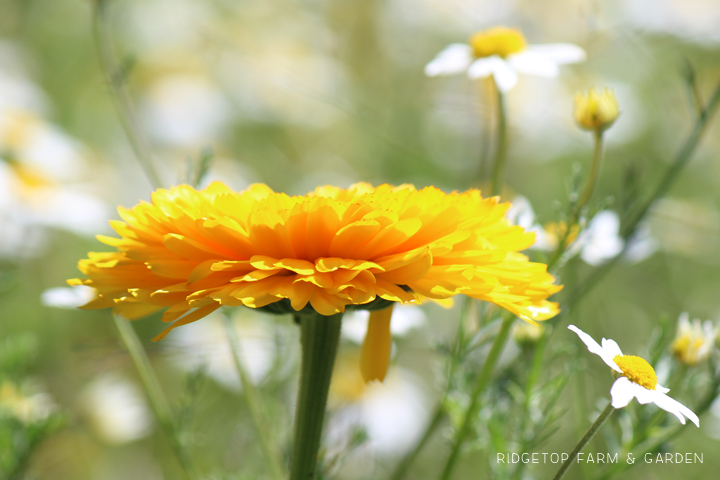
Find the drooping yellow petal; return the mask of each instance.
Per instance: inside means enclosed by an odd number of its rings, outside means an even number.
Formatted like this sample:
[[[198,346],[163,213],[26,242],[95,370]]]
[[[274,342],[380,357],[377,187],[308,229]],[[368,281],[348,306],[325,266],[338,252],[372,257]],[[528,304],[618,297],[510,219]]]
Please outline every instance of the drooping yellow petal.
[[[393,305],[388,308],[371,311],[369,316],[367,333],[362,348],[360,367],[362,376],[366,383],[376,380],[382,382],[386,375],[390,360],[392,340],[391,336],[390,323],[393,310]]]

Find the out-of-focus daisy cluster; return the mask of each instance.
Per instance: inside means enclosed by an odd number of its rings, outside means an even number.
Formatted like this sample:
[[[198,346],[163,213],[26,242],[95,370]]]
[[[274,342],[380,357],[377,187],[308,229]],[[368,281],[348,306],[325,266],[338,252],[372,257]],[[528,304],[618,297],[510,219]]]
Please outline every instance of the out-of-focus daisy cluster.
[[[4,40],[0,42],[0,256],[8,258],[33,256],[47,244],[47,228],[58,228],[89,236],[103,229],[110,210],[98,196],[101,186],[91,178],[90,150],[49,120],[51,106],[45,94],[28,73],[21,46]]]

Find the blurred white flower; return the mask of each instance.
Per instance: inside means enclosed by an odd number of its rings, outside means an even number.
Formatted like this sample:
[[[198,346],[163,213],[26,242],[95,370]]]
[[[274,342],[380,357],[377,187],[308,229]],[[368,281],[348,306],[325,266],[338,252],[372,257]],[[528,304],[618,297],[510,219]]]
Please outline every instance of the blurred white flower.
[[[228,101],[219,89],[208,80],[199,75],[178,74],[164,76],[153,82],[146,93],[142,107],[143,120],[148,130],[156,140],[170,146],[187,147],[201,147],[214,142],[230,117]]]
[[[581,234],[578,243],[581,249],[580,257],[587,263],[591,265],[599,265],[609,260],[621,252],[624,246],[624,242],[619,235],[620,225],[619,217],[614,211],[604,210],[595,215],[588,226]]]
[[[592,219],[587,227],[578,236],[576,232],[571,232],[567,240],[573,243],[567,249],[567,254],[572,256],[579,253],[581,258],[587,263],[595,266],[603,264],[621,252],[624,246],[624,242],[620,235],[620,219],[616,212],[608,210],[604,210],[597,213]],[[565,228],[564,223],[541,226],[537,222],[532,207],[527,199],[521,196],[513,198],[513,204],[506,215],[510,222],[536,234],[536,243],[529,248],[544,251],[552,251],[556,249]],[[647,224],[641,224],[623,256],[624,260],[633,263],[637,263],[651,256],[657,249],[657,243],[651,235]]]
[[[93,380],[85,389],[82,395],[82,403],[93,431],[104,441],[111,444],[119,444],[128,443],[145,437],[150,434],[153,428],[153,423],[151,413],[141,392],[135,384],[116,374],[105,374]]]
[[[354,425],[363,427],[368,435],[368,446],[376,455],[387,456],[396,455],[406,450],[417,440],[429,418],[430,400],[424,391],[419,380],[409,371],[400,367],[395,367],[389,371],[383,383],[375,382],[365,384],[358,367],[358,356],[345,350],[340,352],[333,375],[330,391],[330,404],[334,411],[328,429],[328,434],[332,441],[328,444],[343,444],[342,439]]]
[[[708,359],[713,347],[720,328],[711,321],[702,322],[698,319],[694,319],[691,324],[688,312],[683,312],[678,319],[678,326],[676,336],[671,346],[672,352],[681,363],[690,366],[696,365]]]
[[[511,205],[506,214],[506,217],[511,224],[519,226],[528,231],[535,233],[536,237],[535,243],[529,248],[544,251],[550,251],[555,249],[558,241],[538,223],[534,211],[530,202],[526,197],[519,195],[513,198]]]
[[[426,75],[431,76],[459,74],[466,71],[471,79],[484,78],[492,75],[500,91],[507,92],[516,85],[519,73],[554,78],[559,74],[559,65],[582,62],[586,57],[584,50],[576,45],[565,43],[538,45],[527,45],[524,37],[519,30],[505,27],[495,27],[473,34],[468,44],[455,43],[450,45],[438,54],[425,68]]]
[[[58,308],[73,309],[81,306],[89,302],[95,298],[94,289],[83,285],[68,287],[56,287],[45,290],[41,295],[41,301],[45,306]]]
[[[223,314],[217,312],[206,317],[200,322],[191,323],[184,328],[174,330],[165,342],[171,361],[180,368],[189,372],[202,368],[212,378],[229,389],[238,391],[242,388],[234,361],[229,341],[223,324],[224,320]],[[244,309],[233,309],[233,323],[240,348],[240,354],[243,365],[254,383],[259,383],[269,373],[275,359],[277,347],[271,322],[261,314]]]
[[[42,117],[47,102],[41,92],[25,73],[12,45],[0,43],[0,221],[4,227],[0,229],[0,256],[32,256],[40,250],[44,243],[44,227],[52,226],[84,235],[94,234],[107,228],[109,209],[105,203],[89,192],[89,183],[80,183],[89,177],[85,151],[82,145]]]
[[[390,325],[391,333],[394,337],[400,337],[404,336],[414,329],[422,327],[426,324],[427,318],[423,309],[417,306],[408,305],[408,306],[399,305],[393,310],[392,320]],[[365,310],[353,310],[346,313],[343,318],[341,334],[342,338],[346,339],[356,344],[361,345],[366,337],[370,312]]]

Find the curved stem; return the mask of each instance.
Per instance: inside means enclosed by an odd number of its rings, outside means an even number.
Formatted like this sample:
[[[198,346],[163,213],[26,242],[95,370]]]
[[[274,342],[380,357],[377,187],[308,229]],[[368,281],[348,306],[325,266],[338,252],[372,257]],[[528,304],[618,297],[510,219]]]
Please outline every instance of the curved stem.
[[[113,314],[114,322],[122,340],[140,376],[142,383],[158,422],[166,435],[171,446],[187,478],[194,479],[199,477],[177,434],[170,406],[163,392],[157,377],[154,372],[144,349],[134,329],[129,321]]]
[[[553,480],[560,480],[564,475],[577,456],[582,450],[586,444],[590,441],[600,428],[613,412],[615,409],[610,402],[582,438],[570,454],[568,459],[563,464],[554,477]]]
[[[158,188],[162,187],[162,182],[154,167],[150,145],[140,128],[130,96],[125,86],[125,80],[124,73],[115,55],[109,27],[107,20],[107,0],[93,0],[93,32],[94,40],[103,72],[110,87],[110,92],[123,127],[138,160],[153,188]]]
[[[302,364],[295,419],[294,439],[290,467],[290,480],[309,480],[317,477],[316,472],[325,412],[332,373],[339,342],[342,314],[327,317],[319,314],[295,316],[301,327]]]
[[[502,321],[499,331],[493,343],[490,351],[471,395],[471,402],[465,413],[462,424],[456,435],[455,441],[450,454],[440,477],[441,480],[448,480],[451,476],[455,465],[459,457],[461,446],[467,438],[472,428],[473,423],[480,409],[480,399],[481,395],[490,382],[493,370],[506,343],[513,323],[515,319],[514,315],[507,314]]]
[[[492,174],[491,195],[494,196],[500,194],[503,184],[503,175],[506,161],[507,139],[507,124],[505,100],[503,92],[498,87],[496,82],[494,82],[496,93],[497,91],[496,104],[497,113],[496,138],[496,148]]]
[[[234,362],[240,378],[244,395],[254,423],[259,435],[262,450],[269,465],[272,478],[276,480],[284,480],[286,476],[284,465],[277,443],[273,440],[270,426],[262,406],[262,400],[259,393],[242,363],[240,352],[240,345],[234,330],[231,317],[225,315],[225,328],[230,344]]]

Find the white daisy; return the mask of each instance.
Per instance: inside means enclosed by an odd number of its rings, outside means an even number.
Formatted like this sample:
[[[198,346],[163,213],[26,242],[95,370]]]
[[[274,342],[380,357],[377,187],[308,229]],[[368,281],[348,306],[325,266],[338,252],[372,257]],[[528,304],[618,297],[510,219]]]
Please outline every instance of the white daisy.
[[[526,74],[554,78],[559,74],[559,65],[582,62],[587,58],[583,49],[573,44],[563,43],[536,45],[527,45],[524,37],[518,29],[499,26],[476,33],[470,38],[469,44],[454,43],[448,46],[435,57],[425,68],[426,75],[431,76],[459,74],[466,71],[471,79],[484,78],[492,75],[500,91],[507,92],[517,84],[517,72]]]
[[[133,442],[149,435],[154,428],[152,414],[141,392],[137,386],[120,375],[111,373],[101,375],[92,381],[84,390],[81,396],[84,409],[91,428],[101,439],[110,444],[121,444]]]
[[[94,289],[83,285],[68,287],[56,287],[45,290],[41,295],[41,303],[46,306],[50,307],[68,309],[75,309],[89,302],[95,298]]]
[[[690,323],[688,312],[684,312],[679,316],[677,333],[671,347],[672,353],[685,365],[692,366],[707,360],[715,343],[715,338],[718,334],[719,328],[710,321],[701,322],[698,318],[694,320]]]
[[[601,357],[603,361],[621,376],[614,383],[611,389],[612,406],[617,409],[627,406],[634,396],[642,404],[653,403],[662,409],[676,416],[685,425],[685,417],[689,418],[699,428],[699,418],[691,410],[665,394],[670,390],[657,384],[657,376],[654,370],[647,361],[639,357],[630,355],[623,355],[617,343],[610,339],[602,338],[602,345],[598,344],[592,337],[573,325],[569,325],[568,329],[574,331],[586,345],[589,351]]]

